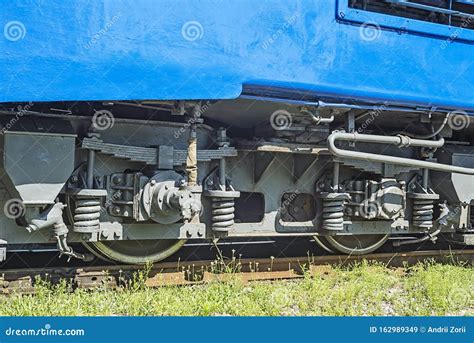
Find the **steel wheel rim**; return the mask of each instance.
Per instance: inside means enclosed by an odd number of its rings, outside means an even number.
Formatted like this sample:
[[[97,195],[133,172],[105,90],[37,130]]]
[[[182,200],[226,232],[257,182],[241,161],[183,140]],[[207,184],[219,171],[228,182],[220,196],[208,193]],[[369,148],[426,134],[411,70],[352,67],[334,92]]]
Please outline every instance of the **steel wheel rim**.
[[[319,246],[326,251],[330,253],[334,253],[334,251],[329,248],[327,243],[328,242],[324,241],[324,238],[320,236],[313,236],[313,238],[318,245]]]
[[[337,251],[345,254],[356,255],[362,255],[370,253],[376,250],[382,246],[388,239],[390,235],[386,234],[387,235],[352,235],[330,236],[324,236],[325,241],[330,245],[330,247]]]
[[[170,256],[179,250],[187,240],[141,240],[135,241],[126,241],[104,242],[84,242],[84,246],[96,256],[107,261],[119,262],[127,264],[144,264],[148,262],[158,262]],[[151,250],[155,249],[157,251],[150,252],[150,251],[139,254],[141,247],[144,250]],[[138,254],[130,254],[134,249]],[[154,247],[150,247],[154,242]],[[114,242],[116,246],[112,246]]]

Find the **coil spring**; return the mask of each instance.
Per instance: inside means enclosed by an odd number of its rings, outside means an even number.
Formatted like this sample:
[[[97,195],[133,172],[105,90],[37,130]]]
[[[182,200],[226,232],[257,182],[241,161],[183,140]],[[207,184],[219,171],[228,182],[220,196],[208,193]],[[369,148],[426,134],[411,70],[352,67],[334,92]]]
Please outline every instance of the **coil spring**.
[[[74,215],[74,231],[82,233],[90,233],[98,231],[99,229],[100,220],[99,220],[101,208],[101,198],[79,198],[81,199],[76,199],[75,203],[76,205]]]
[[[430,199],[416,199],[416,197],[413,201],[413,217],[412,215],[413,225],[422,228],[431,228],[433,225],[433,215],[434,201]]]
[[[223,198],[213,197],[212,200],[212,226],[213,230],[218,231],[228,231],[230,227],[234,224],[234,220],[235,204],[234,198]]]
[[[328,197],[329,198],[323,198],[322,221],[322,228],[326,230],[336,231],[343,230],[343,217],[344,203],[344,199]]]

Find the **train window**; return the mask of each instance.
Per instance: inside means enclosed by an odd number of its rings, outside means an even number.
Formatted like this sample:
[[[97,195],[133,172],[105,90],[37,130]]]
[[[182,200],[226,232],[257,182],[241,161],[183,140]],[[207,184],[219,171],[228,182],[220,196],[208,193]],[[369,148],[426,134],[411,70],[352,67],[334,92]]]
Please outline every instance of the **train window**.
[[[407,18],[433,23],[469,29],[474,29],[474,0],[349,0],[349,7],[352,8]]]
[[[363,24],[369,23],[384,29],[393,29],[400,33],[421,33],[438,37],[446,37],[450,41],[474,41],[474,0],[338,0],[337,19],[342,22],[348,21]]]

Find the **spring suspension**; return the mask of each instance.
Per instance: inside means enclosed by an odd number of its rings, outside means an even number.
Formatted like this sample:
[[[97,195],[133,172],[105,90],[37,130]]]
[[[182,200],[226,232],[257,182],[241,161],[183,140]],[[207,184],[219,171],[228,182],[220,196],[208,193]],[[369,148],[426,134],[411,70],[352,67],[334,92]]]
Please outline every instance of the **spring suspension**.
[[[413,199],[412,222],[413,226],[428,230],[433,227],[433,216],[434,202],[439,199],[439,194],[419,193],[412,193],[408,196]]]
[[[214,231],[228,231],[230,227],[234,224],[234,220],[235,204],[234,198],[224,198],[212,197],[212,227]]]
[[[75,202],[74,215],[74,222],[73,231],[79,233],[93,233],[99,231],[100,223],[99,217],[100,218],[102,206],[102,200],[105,194],[105,190],[91,189],[81,189],[74,197]]]
[[[239,198],[241,192],[235,191],[207,190],[203,194],[211,198],[212,204],[212,229],[217,232],[228,232],[234,223],[235,211],[235,198]]]
[[[346,193],[322,193],[321,196],[323,202],[322,215],[322,227],[324,230],[335,231],[339,231],[343,230],[344,202],[349,199],[349,195]]]
[[[83,233],[87,233],[94,232],[98,230],[100,221],[99,220],[101,208],[101,203],[100,199],[80,199],[76,200],[76,207],[74,213],[74,231]]]

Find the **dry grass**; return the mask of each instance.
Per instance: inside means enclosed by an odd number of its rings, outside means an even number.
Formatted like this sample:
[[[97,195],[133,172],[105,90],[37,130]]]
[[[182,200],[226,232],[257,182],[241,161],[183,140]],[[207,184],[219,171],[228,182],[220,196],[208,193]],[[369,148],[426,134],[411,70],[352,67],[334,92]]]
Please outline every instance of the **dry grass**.
[[[474,315],[474,272],[471,266],[426,263],[402,270],[388,268],[380,264],[362,263],[346,268],[337,268],[329,267],[329,272],[306,275],[304,279],[293,281],[256,282],[245,284],[231,277],[229,281],[184,287],[171,287],[149,288],[144,285],[142,274],[130,287],[118,291],[101,288],[92,291],[80,290],[70,293],[65,283],[54,286],[39,282],[36,295],[21,296],[17,295],[0,298],[0,315],[30,315],[37,316],[60,315],[137,315],[193,316],[230,315],[238,316],[325,315]]]

